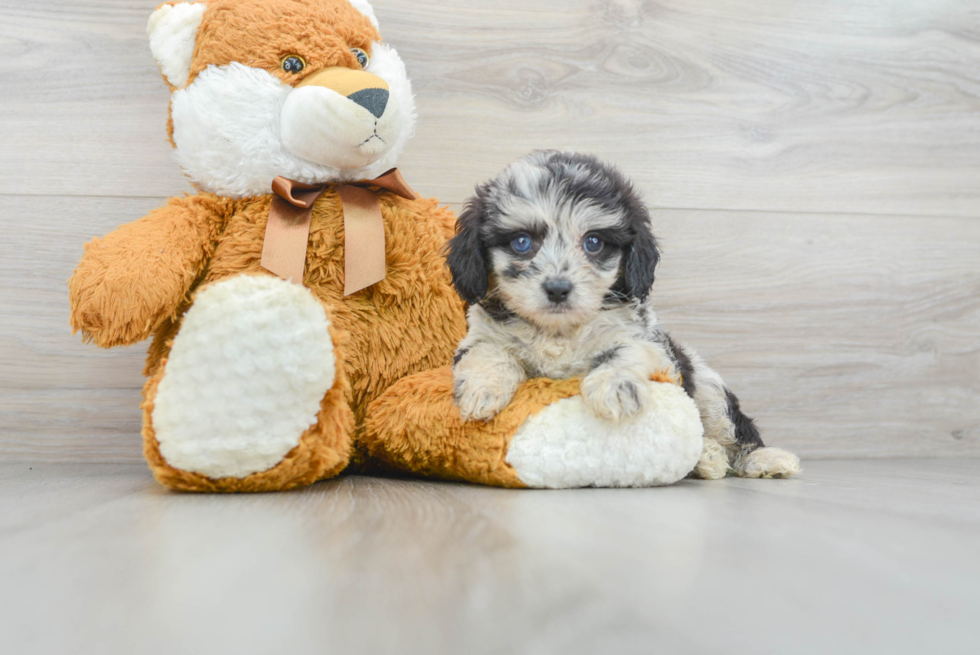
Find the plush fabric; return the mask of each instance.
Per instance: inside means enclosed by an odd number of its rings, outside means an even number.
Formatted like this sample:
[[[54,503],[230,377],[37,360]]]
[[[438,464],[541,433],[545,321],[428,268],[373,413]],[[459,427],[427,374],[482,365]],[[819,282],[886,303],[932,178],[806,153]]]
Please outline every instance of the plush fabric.
[[[336,362],[325,308],[301,286],[268,275],[236,276],[203,287],[195,296],[195,302],[183,317],[182,326],[168,357],[167,372],[157,388],[152,418],[160,451],[171,466],[215,478],[242,477],[274,467],[298,444],[304,431],[316,421],[322,398],[335,382]]]
[[[336,368],[334,383],[321,401],[316,423],[303,432],[296,447],[289,451],[279,463],[270,469],[252,474],[244,478],[228,477],[212,478],[202,474],[175,468],[162,456],[152,420],[158,388],[165,370],[166,360],[161,358],[154,374],[147,381],[143,389],[144,400],[141,406],[144,418],[142,432],[145,457],[155,477],[162,484],[177,491],[210,492],[262,492],[284,490],[308,485],[319,480],[337,475],[348,466],[352,447],[351,438],[354,422],[353,415],[349,405],[349,384],[341,366]],[[343,356],[343,336],[331,326],[329,331],[338,361]]]
[[[380,193],[387,248],[388,277],[382,282],[348,298],[343,298],[344,228],[340,200],[331,189],[314,206],[304,282],[325,308],[331,325],[349,337],[341,367],[349,383],[346,393],[355,423],[360,424],[368,404],[402,376],[448,364],[465,328],[462,302],[451,288],[441,251],[453,228],[454,216],[432,200],[406,200],[386,192]],[[239,275],[269,275],[259,264],[271,195],[236,202],[204,194],[190,198],[175,199],[165,208],[91,243],[71,282],[72,324],[86,339],[105,347],[131,344],[157,333],[148,355],[146,372],[158,378],[178,330],[181,315],[191,306],[195,285],[207,285]],[[153,434],[151,414],[147,412],[146,434]],[[146,394],[157,389],[153,379]]]
[[[200,190],[239,199],[271,192],[271,180],[279,174],[306,183],[374,178],[395,166],[398,158],[414,131],[415,107],[411,85],[403,63],[394,49],[381,41],[367,2],[358,3],[360,11],[345,0],[218,0],[192,6],[207,8],[198,18],[197,45],[186,70],[181,70],[192,17],[198,14],[186,3],[161,6],[148,26],[153,51],[173,92],[167,129],[181,167]],[[298,101],[301,95],[316,96],[320,90],[308,87],[295,94],[293,89],[326,67],[360,68],[352,48],[363,50],[370,58],[365,71],[386,80],[390,91],[389,108],[373,127],[387,143],[387,152],[375,161],[352,161],[347,149],[333,148],[339,159],[313,160],[300,156],[298,150],[322,139],[309,139],[311,132],[356,144],[372,135],[358,124],[364,110],[334,94]],[[306,65],[300,73],[284,72],[280,63],[290,55],[300,56]],[[288,120],[315,112],[327,120],[320,122]],[[335,146],[329,138],[324,146]]]
[[[462,302],[452,290],[441,252],[454,224],[453,214],[432,200],[406,200],[386,192],[379,193],[384,221],[388,271],[385,281],[344,299],[344,224],[339,197],[330,189],[318,200],[313,210],[304,283],[326,307],[332,324],[350,336],[343,365],[352,383],[351,400],[359,421],[367,405],[395,381],[407,375],[447,364],[465,331]],[[238,274],[264,274],[259,264],[271,197],[265,196],[237,204],[238,211],[227,219],[227,225],[209,263],[203,282],[209,283]]]
[[[201,28],[189,75],[190,82],[209,66],[221,66],[236,62],[255,68],[262,69],[292,85],[321,68],[332,66],[359,67],[356,58],[350,49],[359,48],[371,55],[374,43],[381,40],[381,36],[367,15],[360,12],[347,0],[208,0],[206,18]],[[297,77],[280,70],[281,58],[288,55],[301,55],[307,66]]]
[[[234,210],[235,202],[212,196],[174,198],[164,207],[135,222],[122,226],[102,239],[95,239],[85,246],[85,253],[69,284],[71,303],[71,325],[75,331],[81,331],[83,338],[105,348],[132,344],[145,339],[162,327],[165,321],[175,319],[181,306],[185,304],[187,292],[200,274],[202,267],[213,253],[227,216]]]
[[[648,391],[654,411],[649,411],[636,418],[615,423],[596,415],[580,395],[554,402],[522,423],[508,444],[506,460],[525,484],[532,487],[558,489],[584,487],[645,487],[667,485],[684,478],[697,464],[703,448],[703,430],[697,406],[681,387],[671,383],[650,382]]]
[[[182,3],[173,5],[165,5],[152,15],[148,28],[150,35],[150,47],[160,65],[162,75],[172,88],[183,87],[188,83],[195,46],[196,35],[201,23],[206,6],[202,3]]]

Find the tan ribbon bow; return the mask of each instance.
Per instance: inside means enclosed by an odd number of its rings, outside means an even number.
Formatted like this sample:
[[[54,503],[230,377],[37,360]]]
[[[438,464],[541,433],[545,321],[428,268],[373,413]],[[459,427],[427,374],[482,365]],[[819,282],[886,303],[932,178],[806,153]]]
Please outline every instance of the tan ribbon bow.
[[[345,235],[345,284],[344,295],[348,296],[385,279],[386,269],[384,228],[379,198],[369,187],[378,187],[407,199],[414,199],[418,197],[405,181],[397,169],[392,169],[377,178],[344,183],[335,186],[343,206]],[[311,185],[281,177],[275,178],[272,186],[274,193],[264,241],[261,266],[282,278],[302,284],[314,203],[331,185]]]

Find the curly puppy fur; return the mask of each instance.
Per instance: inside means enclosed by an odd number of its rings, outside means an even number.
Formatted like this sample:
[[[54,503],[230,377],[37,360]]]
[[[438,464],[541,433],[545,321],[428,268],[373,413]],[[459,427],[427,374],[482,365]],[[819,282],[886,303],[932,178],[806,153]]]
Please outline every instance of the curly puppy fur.
[[[697,354],[674,341],[660,323],[648,299],[660,253],[648,212],[632,185],[614,168],[589,155],[539,150],[509,166],[497,178],[478,187],[458,221],[456,234],[448,246],[448,261],[457,293],[468,303],[468,333],[457,350],[454,363],[454,396],[463,418],[487,421],[507,406],[521,382],[534,377],[565,378],[582,377],[581,394],[593,413],[616,422],[640,414],[650,404],[647,381],[655,373],[667,371],[697,403],[705,429],[706,448],[694,475],[709,479],[724,477],[731,468],[738,476],[781,477],[798,471],[798,459],[789,453],[764,446],[754,422],[741,411],[737,398]]]

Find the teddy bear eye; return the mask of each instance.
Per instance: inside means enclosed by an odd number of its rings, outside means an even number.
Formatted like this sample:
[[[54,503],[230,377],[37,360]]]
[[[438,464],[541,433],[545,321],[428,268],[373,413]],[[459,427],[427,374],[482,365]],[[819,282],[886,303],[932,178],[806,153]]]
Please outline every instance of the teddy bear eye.
[[[290,55],[283,58],[281,62],[281,69],[286,72],[295,74],[300,72],[305,69],[306,63],[301,57],[294,55]]]
[[[356,57],[358,62],[362,69],[367,67],[369,63],[370,59],[366,52],[358,48],[352,48],[351,51]]]

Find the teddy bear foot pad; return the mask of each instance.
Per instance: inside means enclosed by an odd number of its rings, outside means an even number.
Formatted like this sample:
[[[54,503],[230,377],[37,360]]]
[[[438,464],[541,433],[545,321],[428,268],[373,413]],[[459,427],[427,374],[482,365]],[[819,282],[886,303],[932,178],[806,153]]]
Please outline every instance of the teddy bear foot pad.
[[[304,287],[273,277],[241,275],[212,284],[199,292],[192,308],[186,314],[174,343],[155,396],[152,419],[160,454],[171,467],[213,478],[242,478],[275,467],[299,444],[301,436],[316,422],[322,399],[335,382],[334,350],[325,309]]]
[[[526,486],[537,488],[618,487],[644,487],[671,484],[685,477],[696,465],[702,450],[702,427],[697,408],[684,391],[675,385],[651,382],[651,395],[655,409],[634,419],[616,424],[594,415],[580,396],[563,399],[549,405],[518,428],[509,444],[506,460]]]

